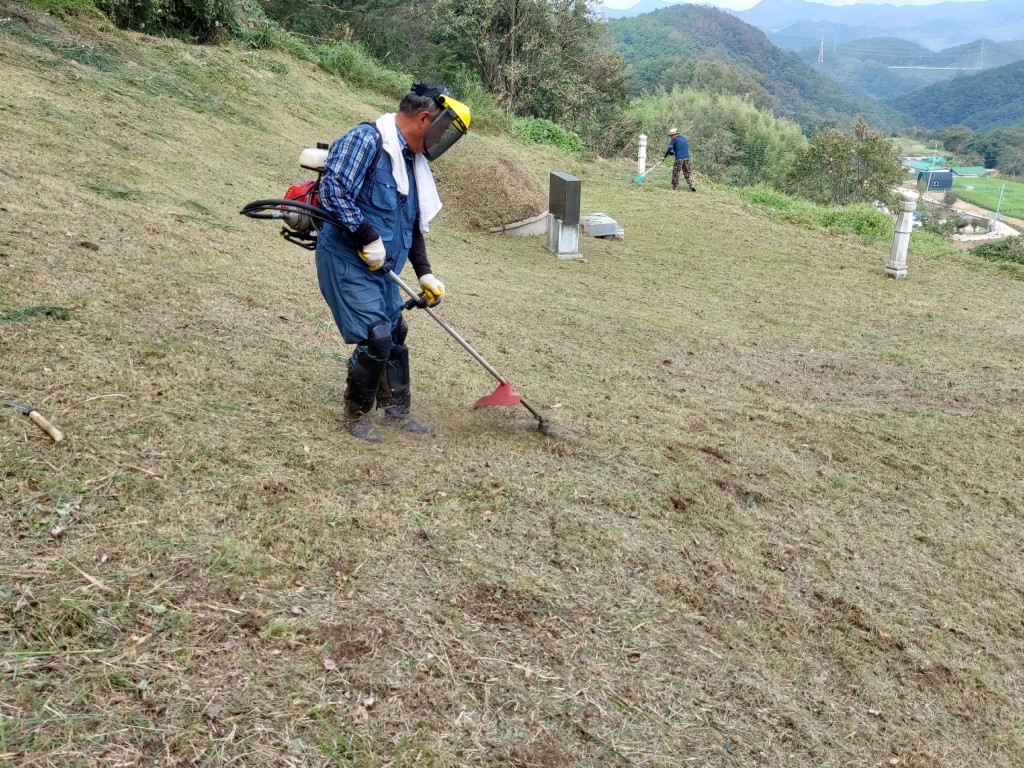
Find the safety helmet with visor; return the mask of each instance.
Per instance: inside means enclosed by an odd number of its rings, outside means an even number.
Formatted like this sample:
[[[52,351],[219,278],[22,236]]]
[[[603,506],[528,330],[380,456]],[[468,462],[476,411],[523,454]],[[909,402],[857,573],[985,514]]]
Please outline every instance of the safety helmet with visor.
[[[441,110],[424,133],[424,146],[423,153],[429,161],[434,161],[452,146],[469,130],[471,115],[468,107],[452,97],[447,88],[416,83],[412,87],[412,92],[419,96],[430,98]]]

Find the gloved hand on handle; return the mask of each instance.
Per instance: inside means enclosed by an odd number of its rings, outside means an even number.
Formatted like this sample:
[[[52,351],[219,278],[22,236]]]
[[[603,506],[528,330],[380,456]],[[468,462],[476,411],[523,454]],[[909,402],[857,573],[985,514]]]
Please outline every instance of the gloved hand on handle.
[[[434,306],[440,302],[444,295],[444,284],[431,273],[427,273],[419,277],[419,283],[425,298],[429,306]]]
[[[384,265],[386,258],[386,250],[383,242],[378,236],[378,238],[360,248],[359,253],[360,258],[365,262],[370,271],[377,271]]]

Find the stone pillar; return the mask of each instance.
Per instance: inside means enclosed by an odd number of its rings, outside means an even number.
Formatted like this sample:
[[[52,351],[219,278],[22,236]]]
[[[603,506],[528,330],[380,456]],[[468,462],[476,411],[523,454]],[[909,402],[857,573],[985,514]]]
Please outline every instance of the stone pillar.
[[[579,251],[579,234],[581,191],[581,179],[566,173],[552,172],[549,177],[549,194],[548,249],[554,252],[560,260],[584,260]]]
[[[900,211],[897,217],[893,242],[889,261],[885,269],[886,275],[898,279],[907,277],[907,254],[913,223],[913,213],[916,209],[919,197],[917,193],[908,190],[901,193]]]
[[[637,161],[637,171],[638,175],[642,175],[646,170],[647,153],[648,137],[644,134],[640,134],[639,139],[639,147]]]

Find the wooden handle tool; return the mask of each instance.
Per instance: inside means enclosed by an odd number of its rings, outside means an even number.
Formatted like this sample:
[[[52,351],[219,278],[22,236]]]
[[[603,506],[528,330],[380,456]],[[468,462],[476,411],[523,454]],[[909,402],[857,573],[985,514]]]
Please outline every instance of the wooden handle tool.
[[[61,442],[64,438],[64,434],[38,412],[34,407],[25,404],[4,400],[2,404],[20,410],[24,414],[38,427],[44,432],[56,443]]]

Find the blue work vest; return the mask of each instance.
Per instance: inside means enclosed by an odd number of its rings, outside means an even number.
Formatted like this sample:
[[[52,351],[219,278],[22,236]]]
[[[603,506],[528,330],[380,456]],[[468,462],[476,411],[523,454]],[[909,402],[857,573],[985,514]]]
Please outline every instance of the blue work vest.
[[[409,195],[399,195],[393,174],[391,157],[380,148],[371,181],[365,182],[355,202],[366,218],[374,227],[384,242],[389,261],[394,263],[394,272],[401,273],[407,259],[413,236],[413,229],[418,213],[418,200],[412,163],[406,161],[406,168],[409,181]]]
[[[371,273],[358,255],[358,247],[346,229],[325,222],[319,234],[316,252],[319,284],[344,340],[352,345],[366,339],[370,328],[381,322],[388,322],[394,327],[400,320],[404,299],[397,286],[388,279],[383,269]],[[376,160],[355,200],[356,205],[380,236],[385,246],[388,266],[397,274],[401,272],[407,261],[418,211],[418,201],[411,163],[407,162],[410,185],[409,195],[399,195],[393,175],[391,157],[380,148]]]

